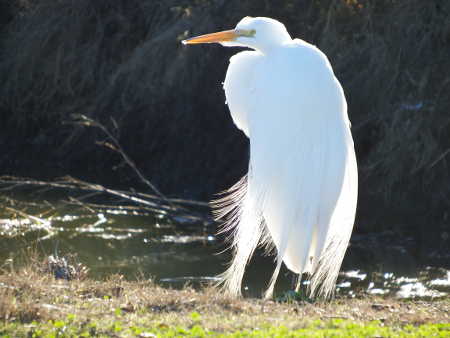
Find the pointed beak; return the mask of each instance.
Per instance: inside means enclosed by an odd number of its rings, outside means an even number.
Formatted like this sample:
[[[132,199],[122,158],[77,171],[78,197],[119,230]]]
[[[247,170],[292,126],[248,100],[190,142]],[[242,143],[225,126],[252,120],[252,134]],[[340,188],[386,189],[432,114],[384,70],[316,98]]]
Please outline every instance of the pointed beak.
[[[192,44],[213,43],[217,43],[236,40],[235,39],[239,36],[239,33],[235,30],[225,30],[227,31],[223,31],[199,36],[188,39],[182,41],[183,44]]]

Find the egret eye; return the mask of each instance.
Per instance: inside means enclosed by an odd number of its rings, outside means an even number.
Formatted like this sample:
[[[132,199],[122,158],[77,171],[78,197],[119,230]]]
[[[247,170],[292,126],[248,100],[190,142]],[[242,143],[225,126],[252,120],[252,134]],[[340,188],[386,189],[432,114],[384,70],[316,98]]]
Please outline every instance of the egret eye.
[[[249,30],[239,30],[239,36],[250,37],[250,38],[255,36],[256,32],[256,30],[255,29],[251,29]]]

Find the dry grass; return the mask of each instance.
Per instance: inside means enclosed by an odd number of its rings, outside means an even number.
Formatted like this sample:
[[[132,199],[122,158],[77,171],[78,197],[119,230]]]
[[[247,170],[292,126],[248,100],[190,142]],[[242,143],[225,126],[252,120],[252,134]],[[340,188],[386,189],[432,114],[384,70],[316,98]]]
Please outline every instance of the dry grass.
[[[329,320],[335,317],[363,323],[378,320],[389,326],[417,325],[427,323],[449,323],[450,304],[448,299],[436,301],[402,301],[373,297],[358,299],[337,299],[328,303],[319,303],[295,302],[290,304],[256,299],[234,299],[207,287],[199,291],[187,287],[181,290],[174,290],[162,288],[149,281],[132,282],[124,280],[122,276],[114,275],[105,281],[83,280],[55,280],[52,275],[42,273],[34,266],[28,266],[15,271],[3,271],[0,275],[0,319],[6,323],[28,323],[33,321],[42,322],[64,320],[71,317],[82,323],[99,320],[106,327],[120,316],[122,325],[141,325],[154,327],[164,325],[189,327],[201,317],[201,323],[204,328],[220,332],[254,328],[263,325],[283,325],[291,329],[301,328],[318,319]]]

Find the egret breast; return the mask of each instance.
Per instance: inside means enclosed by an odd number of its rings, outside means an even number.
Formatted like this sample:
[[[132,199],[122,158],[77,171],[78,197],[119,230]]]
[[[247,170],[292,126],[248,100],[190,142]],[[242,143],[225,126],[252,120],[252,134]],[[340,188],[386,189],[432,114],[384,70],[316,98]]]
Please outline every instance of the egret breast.
[[[259,62],[263,56],[261,53],[254,51],[245,51],[237,54],[230,58],[230,64],[227,71],[223,87],[225,91],[226,99],[233,121],[237,127],[237,128],[241,130],[249,137],[248,114],[250,113],[252,100],[251,99],[255,94],[255,72]]]

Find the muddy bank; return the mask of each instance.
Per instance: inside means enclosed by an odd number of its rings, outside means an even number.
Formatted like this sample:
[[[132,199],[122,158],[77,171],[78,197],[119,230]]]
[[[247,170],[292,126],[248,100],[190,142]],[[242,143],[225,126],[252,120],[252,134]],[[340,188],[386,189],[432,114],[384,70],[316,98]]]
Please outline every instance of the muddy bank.
[[[234,336],[250,336],[248,331],[238,335],[240,329],[255,332],[251,337],[284,336],[310,336],[315,335],[364,336],[374,335],[388,337],[403,334],[410,336],[445,336],[449,329],[449,299],[399,301],[391,298],[376,296],[349,298],[337,298],[330,302],[287,300],[281,298],[274,300],[267,300],[247,298],[233,298],[208,287],[197,291],[188,287],[178,290],[165,289],[147,280],[128,282],[122,276],[114,275],[102,281],[97,281],[86,278],[71,281],[57,280],[33,266],[0,273],[0,333],[16,336],[43,336],[47,333],[55,333],[61,336],[134,336],[151,337],[155,335],[139,335],[143,331],[153,332],[162,337],[183,335],[196,337],[219,336],[237,332]],[[208,334],[191,333],[179,331],[192,329],[196,325],[204,329]],[[279,328],[280,332],[276,335],[271,328]],[[298,330],[309,329],[306,333]]]

